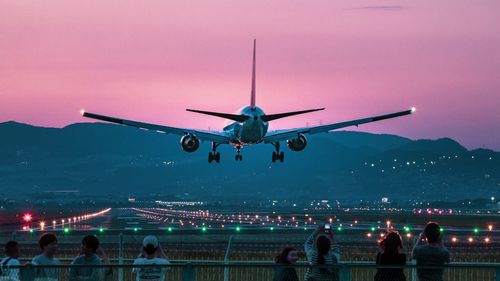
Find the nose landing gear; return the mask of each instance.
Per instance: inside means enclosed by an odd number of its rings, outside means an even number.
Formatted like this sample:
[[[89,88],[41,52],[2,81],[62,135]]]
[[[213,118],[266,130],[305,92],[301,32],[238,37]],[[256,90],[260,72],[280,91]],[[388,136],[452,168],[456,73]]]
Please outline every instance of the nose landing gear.
[[[241,146],[237,146],[236,148],[237,150],[237,154],[235,156],[235,160],[238,161],[242,161],[241,148]]]

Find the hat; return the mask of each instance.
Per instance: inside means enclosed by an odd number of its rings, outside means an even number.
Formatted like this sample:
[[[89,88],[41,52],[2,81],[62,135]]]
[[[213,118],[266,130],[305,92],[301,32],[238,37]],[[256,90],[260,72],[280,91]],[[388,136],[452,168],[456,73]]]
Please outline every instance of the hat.
[[[145,237],[143,241],[143,247],[148,247],[146,246],[151,245],[155,248],[158,247],[159,241],[158,243],[158,239],[155,236],[151,235],[149,235]]]

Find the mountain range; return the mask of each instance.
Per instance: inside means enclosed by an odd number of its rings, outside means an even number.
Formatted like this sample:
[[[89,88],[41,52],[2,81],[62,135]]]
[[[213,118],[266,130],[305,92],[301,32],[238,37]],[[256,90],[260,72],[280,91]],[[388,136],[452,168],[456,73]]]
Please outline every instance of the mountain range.
[[[303,152],[293,152],[282,145],[285,155],[285,163],[272,163],[271,155],[274,148],[270,145],[256,145],[242,148],[243,162],[235,162],[235,149],[224,144],[217,149],[221,152],[221,164],[207,162],[210,143],[203,143],[196,152],[189,153],[182,151],[179,143],[180,137],[105,123],[76,123],[63,128],[44,128],[9,121],[0,124],[0,195],[18,195],[57,190],[78,190],[83,194],[132,196],[158,194],[180,198],[205,199],[236,199],[240,198],[283,199],[321,199],[378,200],[383,197],[400,200],[458,200],[466,198],[488,198],[500,195],[500,152],[486,149],[468,150],[457,142],[449,138],[433,140],[415,140],[393,135],[346,131],[338,131],[309,137],[307,146]]]

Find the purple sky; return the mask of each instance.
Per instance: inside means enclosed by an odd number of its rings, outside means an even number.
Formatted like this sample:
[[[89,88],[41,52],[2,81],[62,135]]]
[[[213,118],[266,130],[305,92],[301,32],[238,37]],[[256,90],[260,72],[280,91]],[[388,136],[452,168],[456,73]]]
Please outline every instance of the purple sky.
[[[249,103],[252,40],[257,37],[257,104],[269,113],[320,107],[327,107],[325,111],[283,119],[272,123],[271,129],[302,126],[341,121],[417,107],[417,115],[362,126],[357,129],[370,132],[396,134],[416,139],[446,137],[454,138],[469,148],[485,147],[500,150],[500,1],[464,1],[454,0],[430,1],[335,1],[226,1],[62,1],[0,1],[0,122],[11,120],[45,126],[61,127],[71,123],[92,121],[80,117],[79,110],[83,108],[91,112],[168,125],[221,130],[224,120],[186,112],[185,108],[232,112]]]

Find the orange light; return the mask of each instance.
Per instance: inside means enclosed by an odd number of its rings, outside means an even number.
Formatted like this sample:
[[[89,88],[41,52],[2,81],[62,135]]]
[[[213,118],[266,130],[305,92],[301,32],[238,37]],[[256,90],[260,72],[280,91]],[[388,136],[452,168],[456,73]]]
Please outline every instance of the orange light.
[[[451,237],[453,238],[451,239],[453,243],[457,242],[459,240],[455,237]]]
[[[407,238],[411,238],[412,237],[411,233],[408,233],[406,234]]]
[[[384,237],[386,235],[384,233],[380,233],[380,237]]]
[[[493,225],[489,224],[488,226],[488,230],[491,231],[492,231],[493,227]]]
[[[491,241],[489,237],[487,237],[483,240],[487,243],[489,243]]]
[[[474,240],[471,236],[470,238],[469,236],[468,241],[470,243],[474,242]]]
[[[367,237],[370,238],[372,237],[372,234],[371,233],[367,233]]]
[[[85,110],[83,109],[81,109],[80,112],[81,115],[83,116],[85,112]]]

